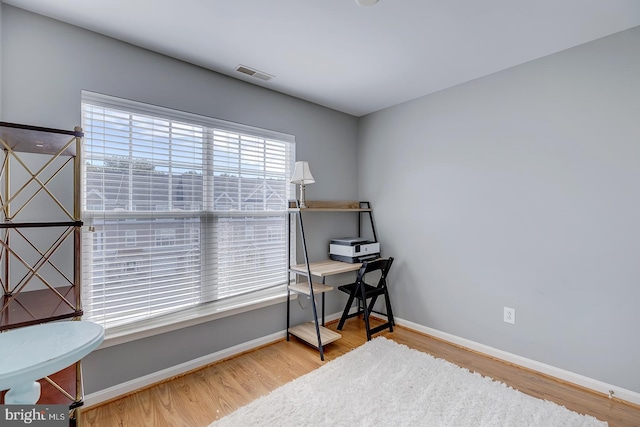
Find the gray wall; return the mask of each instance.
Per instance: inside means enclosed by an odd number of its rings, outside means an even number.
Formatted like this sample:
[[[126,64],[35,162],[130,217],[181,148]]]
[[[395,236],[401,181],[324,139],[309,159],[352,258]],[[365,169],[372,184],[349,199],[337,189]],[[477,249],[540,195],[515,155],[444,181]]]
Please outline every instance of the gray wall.
[[[307,187],[307,198],[311,200],[357,199],[356,147],[357,118],[230,78],[75,27],[6,5],[2,5],[2,78],[1,121],[12,122],[65,129],[72,129],[81,122],[80,103],[82,89],[126,98],[295,135],[297,143],[297,159],[309,160],[317,183]],[[149,338],[96,351],[85,360],[86,381],[85,390],[89,393],[241,343],[276,332],[284,330],[286,320],[284,303],[252,312]],[[349,225],[356,225],[351,218],[346,223],[327,217],[309,225],[309,231],[318,236],[314,241],[312,258],[322,258],[327,251],[329,238],[349,233]],[[340,311],[344,300],[335,292],[328,296],[328,314]],[[293,304],[295,321],[308,320],[307,314]]]
[[[364,117],[359,124],[359,198],[372,200],[385,254],[398,257],[392,273],[392,297],[398,317],[640,393],[638,328],[640,324],[640,90],[640,28],[636,28]],[[516,325],[503,323],[503,306],[516,308]]]

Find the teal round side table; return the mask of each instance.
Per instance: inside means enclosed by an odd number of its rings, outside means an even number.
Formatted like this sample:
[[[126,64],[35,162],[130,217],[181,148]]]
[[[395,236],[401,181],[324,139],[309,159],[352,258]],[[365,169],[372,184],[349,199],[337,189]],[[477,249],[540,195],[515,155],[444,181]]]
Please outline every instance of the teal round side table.
[[[104,330],[100,325],[87,321],[64,321],[35,325],[11,330],[0,334],[0,390],[9,390],[5,395],[5,404],[36,404],[40,396],[40,384],[36,381],[61,370],[79,361],[100,345],[104,338]]]

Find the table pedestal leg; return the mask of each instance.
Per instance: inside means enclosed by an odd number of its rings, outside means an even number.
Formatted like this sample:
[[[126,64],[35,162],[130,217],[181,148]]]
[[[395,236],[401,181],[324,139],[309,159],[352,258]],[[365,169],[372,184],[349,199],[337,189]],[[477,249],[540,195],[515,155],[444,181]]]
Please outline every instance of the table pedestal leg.
[[[26,384],[13,387],[5,394],[4,400],[5,404],[36,404],[40,397],[40,384],[37,382],[32,382]]]

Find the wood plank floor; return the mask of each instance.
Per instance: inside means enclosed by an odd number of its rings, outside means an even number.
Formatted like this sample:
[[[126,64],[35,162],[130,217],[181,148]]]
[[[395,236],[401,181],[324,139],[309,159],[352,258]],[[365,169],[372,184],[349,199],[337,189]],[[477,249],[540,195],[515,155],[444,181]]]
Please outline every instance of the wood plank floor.
[[[80,420],[83,427],[166,427],[202,427],[282,385],[348,352],[367,341],[362,320],[354,318],[346,322],[341,339],[325,347],[325,362],[320,361],[317,351],[292,337],[290,342],[284,340],[231,358],[107,403],[81,410]],[[523,392],[536,397],[553,401],[579,413],[590,414],[614,427],[640,426],[640,406],[628,404],[551,378],[450,344],[398,326],[393,333],[385,332],[379,334],[416,349],[448,360],[458,365],[503,382]],[[336,322],[327,326],[335,330]]]

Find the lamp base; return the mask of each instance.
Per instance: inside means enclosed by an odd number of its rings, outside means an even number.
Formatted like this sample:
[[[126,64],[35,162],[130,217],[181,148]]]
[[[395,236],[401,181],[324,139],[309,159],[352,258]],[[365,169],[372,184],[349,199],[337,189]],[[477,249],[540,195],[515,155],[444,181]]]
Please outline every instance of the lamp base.
[[[305,186],[304,184],[300,184],[300,200],[299,204],[300,208],[305,208],[307,207],[305,203]]]

